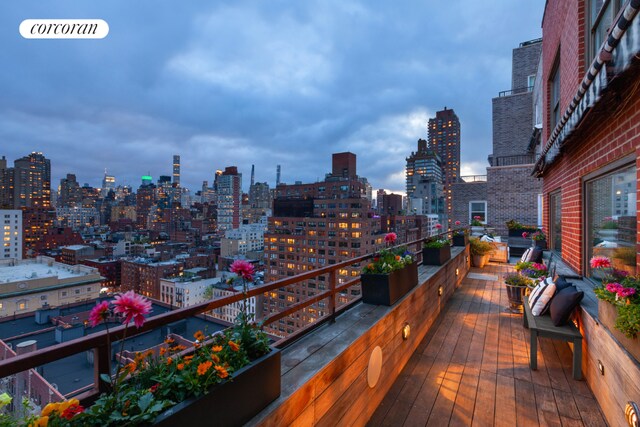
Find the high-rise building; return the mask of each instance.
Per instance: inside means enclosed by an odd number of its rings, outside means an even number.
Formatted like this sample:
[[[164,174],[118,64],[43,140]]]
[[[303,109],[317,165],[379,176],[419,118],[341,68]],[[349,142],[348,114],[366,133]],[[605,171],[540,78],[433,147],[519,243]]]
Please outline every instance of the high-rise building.
[[[418,139],[418,150],[412,153],[406,160],[406,182],[407,204],[407,212],[422,215],[434,214],[439,215],[444,214],[444,204],[443,183],[442,162],[435,150],[428,148],[427,140]]]
[[[0,208],[5,209],[14,209],[14,168],[8,168],[5,156],[0,159]]]
[[[51,171],[50,160],[44,157],[41,152],[34,152],[22,158],[15,160],[14,165],[14,207],[17,209],[25,207],[44,208],[49,208],[51,205]]]
[[[386,193],[381,196],[381,200],[379,202],[380,209],[379,210],[381,214],[388,215],[401,215],[403,210],[403,198],[401,194],[395,194],[393,193],[387,194]]]
[[[101,193],[101,197],[106,197],[110,190],[115,190],[116,186],[115,183],[115,176],[109,175],[107,173],[106,168],[105,171],[102,183]]]
[[[453,109],[448,109],[445,107],[443,111],[438,111],[435,118],[429,119],[428,126],[428,147],[435,151],[442,161],[443,183],[443,189],[445,201],[445,214],[449,222],[451,222],[452,210],[452,185],[460,181],[460,145],[461,141],[459,120]]]
[[[146,175],[142,177],[142,184],[138,189],[136,195],[136,207],[137,225],[138,229],[146,229],[148,226],[147,221],[149,213],[156,200],[155,195],[155,185],[153,184],[151,176]]]
[[[216,176],[217,212],[218,230],[222,232],[227,230],[239,228],[241,220],[242,175],[235,166],[226,167],[221,174]]]
[[[2,229],[0,233],[2,237],[2,245],[0,254],[0,258],[7,258],[22,259],[23,230],[22,223],[22,211],[18,210],[0,210],[0,217]]]
[[[54,209],[38,207],[22,207],[23,215],[23,257],[25,258],[37,255],[40,251],[41,245],[50,229],[53,227],[56,214]]]
[[[174,155],[173,158],[173,184],[179,187],[180,185],[180,156],[178,155]]]
[[[75,174],[67,174],[66,177],[61,179],[58,191],[58,207],[74,207],[82,204],[82,192],[76,178]]]
[[[267,231],[265,235],[265,281],[272,281],[337,263],[343,260],[371,252],[383,242],[380,232],[380,218],[374,218],[371,214],[370,202],[366,196],[366,185],[356,174],[355,154],[341,153],[333,156],[332,174],[327,174],[324,181],[309,184],[279,185],[276,189],[276,197],[274,201],[274,216],[269,218]],[[323,291],[329,286],[328,277],[322,276],[301,282],[295,287],[266,293],[262,309],[264,315],[268,317],[270,313],[281,311],[286,307]],[[278,334],[288,334],[314,322],[326,313],[325,301],[320,301],[292,316],[271,325],[271,332]],[[359,270],[351,267],[339,270],[337,282],[340,284],[359,274]],[[359,288],[352,288],[340,296],[338,304],[345,304],[361,292]]]

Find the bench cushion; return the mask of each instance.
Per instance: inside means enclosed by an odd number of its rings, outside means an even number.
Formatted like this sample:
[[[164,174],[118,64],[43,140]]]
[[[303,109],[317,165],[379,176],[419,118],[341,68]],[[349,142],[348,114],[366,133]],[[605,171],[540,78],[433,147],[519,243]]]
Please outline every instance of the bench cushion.
[[[584,295],[584,292],[578,290],[573,286],[568,286],[557,293],[553,298],[550,305],[550,316],[555,326],[561,326],[566,324],[574,309],[578,306]]]
[[[539,316],[545,314],[554,295],[556,290],[555,283],[549,278],[542,281],[534,288],[529,297],[529,301],[532,313],[535,316]]]

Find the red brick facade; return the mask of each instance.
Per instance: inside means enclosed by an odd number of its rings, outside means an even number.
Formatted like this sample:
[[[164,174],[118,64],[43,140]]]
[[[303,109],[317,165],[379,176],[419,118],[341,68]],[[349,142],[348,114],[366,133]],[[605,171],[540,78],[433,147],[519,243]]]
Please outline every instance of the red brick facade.
[[[562,258],[575,270],[585,275],[585,217],[584,178],[589,174],[596,173],[604,167],[631,154],[635,154],[636,164],[640,168],[640,92],[638,88],[638,64],[636,63],[609,85],[602,98],[586,115],[571,136],[563,143],[562,152],[543,172],[545,201],[544,222],[545,230],[549,231],[549,193],[561,191]],[[545,128],[543,142],[547,141],[552,131],[550,127],[549,100],[550,95],[549,82],[557,54],[560,50],[560,110],[564,112],[574,96],[585,73],[585,35],[584,2],[550,1],[547,5],[543,22],[543,70],[544,116]]]

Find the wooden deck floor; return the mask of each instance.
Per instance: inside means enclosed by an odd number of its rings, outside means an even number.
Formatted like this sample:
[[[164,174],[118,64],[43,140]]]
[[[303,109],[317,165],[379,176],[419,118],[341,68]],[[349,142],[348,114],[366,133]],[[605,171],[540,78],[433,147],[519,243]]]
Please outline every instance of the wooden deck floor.
[[[545,339],[540,340],[537,372],[529,369],[528,345],[529,333],[522,325],[522,314],[510,314],[505,309],[508,305],[506,291],[499,278],[512,267],[505,264],[490,264],[481,270],[473,269],[471,273],[498,276],[498,281],[467,277],[435,325],[420,345],[368,423],[371,426],[562,426],[606,426],[597,403],[585,381],[573,381],[571,373],[571,351],[567,343]]]

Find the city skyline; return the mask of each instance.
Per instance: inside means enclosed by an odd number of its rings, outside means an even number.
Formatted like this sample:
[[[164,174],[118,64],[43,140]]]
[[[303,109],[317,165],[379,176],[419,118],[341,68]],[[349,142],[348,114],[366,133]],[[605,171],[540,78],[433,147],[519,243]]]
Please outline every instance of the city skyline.
[[[177,9],[141,2],[123,7],[123,3],[77,4],[65,2],[53,12],[47,4],[31,1],[1,5],[0,36],[3,40],[0,112],[0,135],[7,158],[14,159],[38,150],[53,160],[52,184],[71,172],[81,181],[97,186],[105,167],[121,182],[136,187],[142,174],[171,175],[171,155],[181,155],[183,184],[190,189],[199,188],[203,180],[211,181],[214,171],[234,164],[247,176],[251,164],[256,164],[256,181],[274,182],[276,165],[282,165],[282,182],[313,182],[322,179],[329,165],[315,161],[335,152],[350,151],[358,154],[360,175],[368,177],[374,187],[401,193],[404,187],[404,160],[419,139],[427,137],[427,120],[445,106],[455,109],[462,123],[462,174],[483,173],[491,143],[490,98],[510,86],[508,66],[514,42],[540,37],[541,4],[501,0],[489,4],[461,1],[435,5],[416,2],[403,5],[359,2],[268,4],[246,1],[231,5],[203,3],[184,5]],[[103,40],[26,40],[17,30],[22,19],[55,17],[76,18],[90,15],[108,21],[111,33]]]

